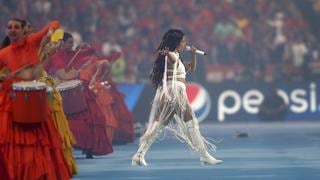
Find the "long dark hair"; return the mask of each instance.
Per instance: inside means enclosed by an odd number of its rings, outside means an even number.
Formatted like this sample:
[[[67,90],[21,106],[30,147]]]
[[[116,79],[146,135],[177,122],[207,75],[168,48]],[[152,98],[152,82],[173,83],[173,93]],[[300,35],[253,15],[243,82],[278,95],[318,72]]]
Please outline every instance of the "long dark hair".
[[[66,32],[64,32],[63,37],[63,42],[65,42],[69,39],[73,37],[70,33]]]
[[[0,47],[0,49],[7,47],[9,44],[10,46],[10,40],[8,36],[4,36],[6,37],[2,40]]]
[[[163,55],[159,53],[158,52],[160,50],[167,48],[172,52],[177,48],[184,36],[184,34],[181,30],[177,29],[170,29],[163,35],[162,40],[160,44],[157,49],[157,56],[155,62],[150,76],[152,83],[153,84],[155,88],[157,88],[162,85],[162,82],[165,65],[165,55]]]

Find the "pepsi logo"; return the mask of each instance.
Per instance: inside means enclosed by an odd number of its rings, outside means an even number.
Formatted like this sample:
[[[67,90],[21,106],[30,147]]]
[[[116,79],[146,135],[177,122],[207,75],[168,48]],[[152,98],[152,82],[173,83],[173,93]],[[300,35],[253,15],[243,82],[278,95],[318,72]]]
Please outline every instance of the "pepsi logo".
[[[211,109],[211,99],[209,94],[204,87],[199,84],[195,83],[188,83],[186,87],[187,94],[189,102],[190,102],[192,110],[194,111],[199,122],[201,122],[206,119]]]

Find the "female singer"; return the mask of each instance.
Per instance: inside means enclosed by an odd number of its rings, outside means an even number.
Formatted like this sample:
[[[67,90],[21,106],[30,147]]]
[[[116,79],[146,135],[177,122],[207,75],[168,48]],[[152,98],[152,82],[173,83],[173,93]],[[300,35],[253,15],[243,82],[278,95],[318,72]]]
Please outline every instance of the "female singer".
[[[152,83],[156,88],[156,94],[153,101],[151,112],[149,118],[149,125],[144,135],[140,139],[139,149],[132,158],[132,165],[146,166],[147,164],[144,157],[147,151],[160,133],[167,127],[170,131],[171,129],[177,137],[185,142],[195,151],[199,152],[201,164],[217,164],[222,162],[222,160],[217,160],[208,153],[208,149],[212,148],[215,149],[215,146],[207,141],[200,133],[197,119],[189,104],[186,92],[186,73],[190,70],[195,70],[196,66],[196,48],[191,46],[192,56],[192,60],[190,64],[184,64],[179,54],[184,50],[186,43],[186,39],[183,32],[177,29],[171,29],[165,33],[158,48],[158,52],[151,76]]]
[[[100,108],[97,102],[97,96],[101,93],[95,93],[95,91],[90,89],[91,78],[94,76],[94,70],[98,61],[94,54],[94,49],[85,44],[81,46],[79,50],[73,50],[73,39],[72,35],[64,32],[62,48],[50,58],[46,67],[47,71],[52,75],[56,77],[61,81],[65,81],[79,79],[82,81],[86,102],[88,106],[88,110],[74,114],[68,115],[68,120],[70,128],[75,136],[77,141],[75,147],[84,151],[86,155],[86,158],[93,158],[93,155],[107,155],[113,151],[111,142],[108,137],[106,130],[108,124],[106,117],[108,117],[111,123],[115,126],[117,122],[112,116],[106,116]],[[71,67],[67,67],[71,60],[74,60]]]

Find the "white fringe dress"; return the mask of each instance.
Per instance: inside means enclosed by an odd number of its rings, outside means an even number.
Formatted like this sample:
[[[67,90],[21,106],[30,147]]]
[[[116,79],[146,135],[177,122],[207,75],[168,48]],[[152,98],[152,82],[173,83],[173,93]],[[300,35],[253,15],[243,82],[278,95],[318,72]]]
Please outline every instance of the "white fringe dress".
[[[167,55],[165,58],[165,68],[163,76],[162,85],[157,88],[155,96],[153,100],[147,130],[144,135],[140,139],[140,143],[147,139],[152,134],[151,127],[154,121],[158,121],[174,134],[181,142],[187,143],[192,150],[197,151],[199,150],[199,147],[195,147],[192,143],[188,134],[188,128],[186,122],[191,120],[195,128],[199,129],[199,124],[194,112],[193,112],[189,103],[186,91],[186,86],[184,82],[178,81],[178,78],[186,79],[186,72],[185,67],[178,53],[176,52],[169,52],[176,58],[173,64],[173,68],[168,68],[169,59]],[[216,149],[215,145],[207,140],[201,135],[199,130],[195,132],[197,132],[203,140],[203,144],[207,150],[215,150]],[[185,119],[185,113],[190,113],[192,119]],[[168,72],[171,74],[168,77]],[[170,79],[168,82],[168,78]]]

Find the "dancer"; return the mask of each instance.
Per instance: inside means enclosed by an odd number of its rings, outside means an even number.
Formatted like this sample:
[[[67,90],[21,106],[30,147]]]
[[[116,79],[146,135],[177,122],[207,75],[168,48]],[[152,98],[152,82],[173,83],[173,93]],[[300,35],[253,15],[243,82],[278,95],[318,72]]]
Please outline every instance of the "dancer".
[[[113,113],[118,121],[118,126],[115,130],[114,133],[113,144],[121,144],[132,143],[134,140],[134,123],[136,122],[136,118],[133,113],[129,110],[127,105],[125,103],[125,95],[119,91],[118,86],[117,88],[117,83],[112,80],[110,73],[110,69],[107,69],[105,73],[104,79],[105,79],[104,83],[113,97],[114,101],[112,105],[112,109]]]
[[[88,105],[87,110],[67,115],[69,126],[77,141],[74,147],[82,150],[86,154],[86,158],[89,159],[93,158],[93,155],[106,155],[113,152],[112,144],[108,137],[106,130],[108,125],[108,120],[112,120],[112,123],[116,125],[116,120],[111,116],[107,119],[105,118],[109,116],[104,114],[105,111],[102,112],[97,102],[97,98],[101,97],[100,91],[104,88],[98,88],[90,89],[90,84],[96,84],[90,80],[95,76],[91,68],[95,69],[99,65],[98,60],[94,55],[95,49],[83,43],[78,50],[73,50],[73,39],[72,35],[68,33],[64,33],[63,39],[63,43],[60,50],[51,57],[49,59],[46,66],[47,72],[56,77],[61,82],[80,79],[82,83],[83,91],[85,99],[85,103]],[[70,68],[67,64],[71,64]],[[94,90],[98,91],[96,94]]]
[[[73,145],[76,143],[73,135],[69,128],[69,126],[62,107],[62,99],[59,92],[54,88],[50,88],[53,90],[48,93],[48,102],[52,115],[52,119],[56,128],[57,128],[60,134],[63,141],[63,145],[62,145],[65,158],[69,166],[70,170],[73,175],[78,173],[76,162],[73,156]],[[42,38],[39,51],[39,58],[43,64],[47,62],[46,59],[53,55],[59,47],[60,42],[54,42],[50,41],[51,33],[48,33]],[[47,75],[47,74],[44,70],[43,72],[39,72],[40,76],[38,80],[47,84],[48,86],[53,87],[56,85],[55,79]],[[31,23],[23,20],[21,25],[25,25],[24,31],[25,37],[33,33]],[[7,68],[3,68],[1,72],[5,73]],[[44,69],[42,68],[36,68],[41,71]],[[10,44],[10,40],[9,43],[4,46],[7,46]]]
[[[186,45],[186,39],[183,32],[177,29],[171,29],[163,35],[162,41],[157,49],[158,53],[153,68],[151,75],[152,82],[156,89],[156,94],[154,98],[150,115],[148,127],[144,135],[140,139],[139,148],[132,158],[132,165],[146,166],[147,164],[144,157],[147,151],[160,133],[166,128],[173,131],[177,138],[185,142],[195,151],[199,152],[200,156],[200,162],[203,164],[217,164],[222,162],[222,160],[218,160],[211,156],[208,152],[209,149],[215,149],[215,146],[209,142],[201,135],[196,117],[189,104],[186,92],[186,73],[190,70],[195,70],[196,66],[196,48],[191,46],[192,60],[190,64],[183,64],[180,54],[184,49]]]
[[[104,117],[106,124],[106,133],[110,143],[112,143],[114,138],[114,129],[115,129],[119,126],[118,119],[114,111],[114,106],[116,99],[117,98],[114,98],[109,85],[107,81],[101,82],[101,78],[106,73],[102,71],[108,71],[109,68],[110,70],[109,61],[107,60],[101,60],[97,62],[89,65],[88,65],[80,71],[80,75],[81,79],[86,79],[89,83],[89,89],[93,92],[95,93],[95,99],[99,109]]]
[[[13,83],[21,81],[28,81],[32,82],[37,79],[39,75],[34,71],[39,68],[40,61],[38,54],[41,40],[49,31],[58,28],[60,23],[56,21],[51,22],[49,25],[39,32],[33,34],[26,37],[24,33],[24,21],[17,19],[12,19],[8,21],[7,30],[7,35],[11,41],[9,45],[0,50],[0,68],[6,67],[8,72],[1,77],[4,79],[0,92],[0,153],[3,154],[4,162],[8,172],[9,178],[16,179],[67,179],[72,178],[62,151],[62,141],[58,131],[54,126],[50,114],[50,109],[44,107],[43,111],[37,112],[43,115],[42,122],[38,122],[30,124],[18,123],[14,121],[13,104],[14,99],[12,96],[13,91],[11,87]],[[34,113],[32,114],[23,114],[24,117],[33,117],[39,115]],[[21,107],[22,110],[27,107]],[[37,109],[42,107],[33,107]]]
[[[47,95],[48,103],[52,113],[52,117],[54,124],[58,130],[62,138],[63,142],[63,150],[65,158],[67,162],[72,175],[78,174],[78,168],[75,160],[73,154],[73,145],[76,144],[76,140],[69,127],[68,121],[65,114],[63,109],[62,98],[59,91],[54,88],[57,84],[55,79],[47,74],[47,72],[43,70],[40,76],[39,81],[46,83],[50,91],[47,91]],[[41,61],[43,65],[47,63],[49,57],[51,57],[59,48],[61,41],[56,42],[54,41],[50,41],[51,36],[49,35],[42,39],[41,47],[39,51],[39,56]]]

